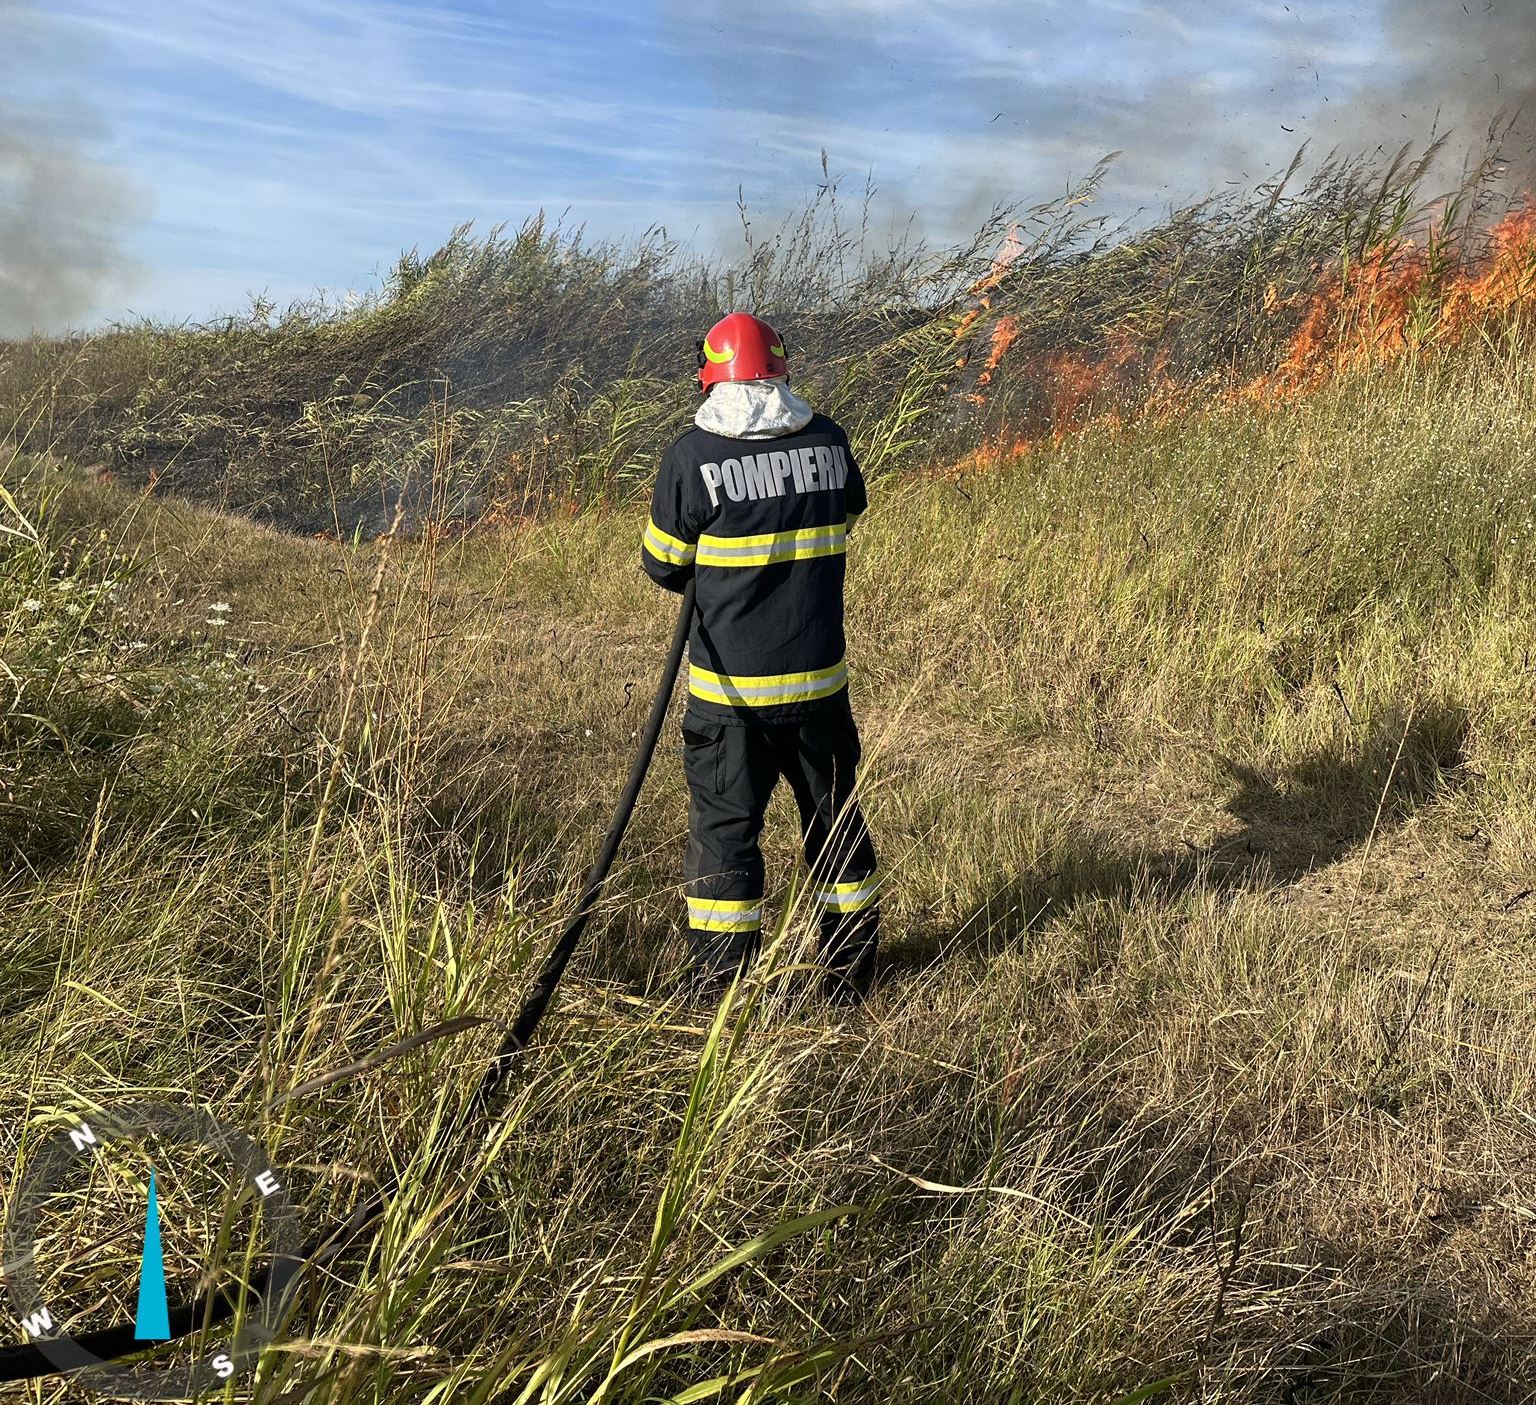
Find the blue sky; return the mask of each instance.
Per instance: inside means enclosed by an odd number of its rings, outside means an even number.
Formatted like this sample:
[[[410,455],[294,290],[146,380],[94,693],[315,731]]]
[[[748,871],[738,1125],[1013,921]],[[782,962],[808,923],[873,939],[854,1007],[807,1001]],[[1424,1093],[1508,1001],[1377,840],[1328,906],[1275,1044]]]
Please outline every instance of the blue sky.
[[[540,208],[602,236],[625,236],[653,224],[708,249],[733,238],[737,186],[764,219],[802,200],[820,180],[820,151],[852,187],[872,176],[887,220],[915,211],[922,231],[945,238],[997,199],[1039,200],[1058,192],[1108,150],[1122,149],[1109,189],[1117,206],[1164,206],[1283,165],[1302,138],[1349,139],[1349,117],[1388,63],[1382,0],[1227,0],[1226,4],[1117,0],[794,0],[749,7],[730,0],[568,0],[561,4],[368,0],[48,0],[46,26],[36,13],[22,99],[87,110],[70,135],[116,182],[111,216],[126,257],[70,320],[88,322],[135,313],[181,319],[240,307],[256,291],[284,302],[318,287],[337,293],[370,287],[405,246],[435,247],[459,221],[516,223]],[[20,14],[20,0],[0,0],[0,21]]]

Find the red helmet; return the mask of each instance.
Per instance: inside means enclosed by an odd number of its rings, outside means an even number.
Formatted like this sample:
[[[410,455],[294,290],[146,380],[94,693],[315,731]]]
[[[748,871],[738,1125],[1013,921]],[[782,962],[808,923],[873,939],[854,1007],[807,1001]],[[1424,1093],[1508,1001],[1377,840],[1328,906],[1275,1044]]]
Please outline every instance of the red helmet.
[[[748,313],[736,312],[726,316],[713,326],[700,346],[698,358],[698,379],[702,391],[721,381],[747,381],[787,375],[788,366],[781,338],[767,323]]]

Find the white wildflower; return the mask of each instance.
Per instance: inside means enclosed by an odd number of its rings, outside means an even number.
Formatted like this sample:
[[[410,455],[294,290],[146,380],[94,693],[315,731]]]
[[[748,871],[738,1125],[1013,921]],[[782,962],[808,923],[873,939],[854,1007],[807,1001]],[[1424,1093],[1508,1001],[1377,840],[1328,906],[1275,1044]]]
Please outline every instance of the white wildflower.
[[[220,614],[227,613],[231,610],[231,606],[226,602],[219,601],[212,603],[208,606],[209,611],[213,613]]]
[[[26,611],[32,613],[36,613],[42,609],[42,602],[34,598],[30,598],[22,602],[21,608]]]

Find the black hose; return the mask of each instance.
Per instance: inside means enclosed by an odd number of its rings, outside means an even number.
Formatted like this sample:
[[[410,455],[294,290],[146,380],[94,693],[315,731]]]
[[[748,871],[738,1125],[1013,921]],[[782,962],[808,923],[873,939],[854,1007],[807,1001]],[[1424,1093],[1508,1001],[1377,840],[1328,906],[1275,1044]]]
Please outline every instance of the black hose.
[[[687,642],[694,605],[695,582],[690,580],[686,587],[666,662],[639,743],[627,783],[571,920],[546,957],[501,1046],[488,1066],[458,1125],[461,1131],[487,1110],[538,1027],[601,894],[634,811],[664,723]],[[327,1227],[297,1253],[295,1271],[285,1276],[291,1289],[305,1269],[329,1263],[383,1216],[388,1198],[399,1189],[399,1178],[392,1176],[341,1222]],[[169,1339],[174,1340],[230,1319],[237,1310],[238,1299],[220,1291],[169,1307]],[[75,1347],[104,1362],[138,1354],[148,1348],[134,1337],[133,1323],[70,1337]],[[0,1383],[56,1373],[61,1369],[33,1342],[0,1350]],[[278,1266],[275,1261],[253,1277],[247,1293],[261,1296]]]
[[[497,1055],[486,1070],[470,1116],[486,1108],[518,1056],[531,1039],[576,948],[607,879],[635,807],[654,754],[688,638],[694,602],[695,582],[691,578],[685,589],[674,634],[658,688],[635,755],[629,778],[597,857],[587,875],[586,885],[569,924],[549,953]]]

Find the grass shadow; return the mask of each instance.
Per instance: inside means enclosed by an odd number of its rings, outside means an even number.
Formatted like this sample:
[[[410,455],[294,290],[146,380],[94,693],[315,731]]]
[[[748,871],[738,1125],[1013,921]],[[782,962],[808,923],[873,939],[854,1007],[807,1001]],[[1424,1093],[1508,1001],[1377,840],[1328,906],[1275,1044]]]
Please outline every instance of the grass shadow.
[[[1373,838],[1392,831],[1429,802],[1462,780],[1467,719],[1462,709],[1441,705],[1385,712],[1357,729],[1352,738],[1271,773],[1226,756],[1220,763],[1235,787],[1223,807],[1239,826],[1208,844],[1114,849],[1090,833],[1068,847],[1051,870],[1003,875],[957,925],[914,930],[889,947],[888,969],[920,969],[961,949],[984,953],[1015,944],[1043,922],[1059,920],[1091,902],[1166,900],[1195,889],[1249,891],[1285,887],[1344,859]]]

